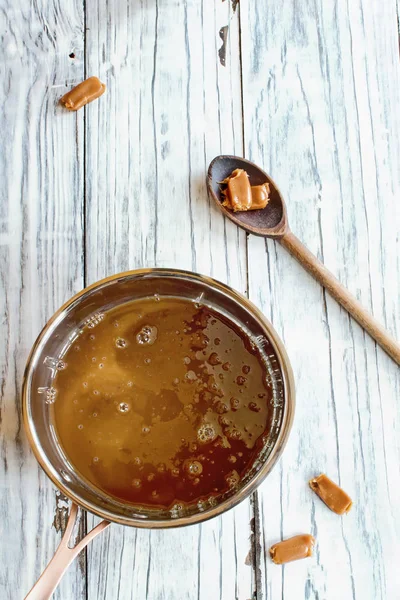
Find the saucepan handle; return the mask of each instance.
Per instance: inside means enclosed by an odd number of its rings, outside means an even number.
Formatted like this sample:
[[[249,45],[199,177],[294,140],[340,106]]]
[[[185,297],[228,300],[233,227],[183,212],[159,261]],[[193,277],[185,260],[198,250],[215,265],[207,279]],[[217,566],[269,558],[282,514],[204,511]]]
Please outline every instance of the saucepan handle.
[[[78,507],[74,502],[71,506],[70,513],[66,529],[54,556],[34,586],[25,598],[25,600],[48,600],[51,596],[68,567],[81,550],[100,533],[109,526],[109,522],[104,520],[94,528],[74,547],[70,548],[68,544],[77,518]]]

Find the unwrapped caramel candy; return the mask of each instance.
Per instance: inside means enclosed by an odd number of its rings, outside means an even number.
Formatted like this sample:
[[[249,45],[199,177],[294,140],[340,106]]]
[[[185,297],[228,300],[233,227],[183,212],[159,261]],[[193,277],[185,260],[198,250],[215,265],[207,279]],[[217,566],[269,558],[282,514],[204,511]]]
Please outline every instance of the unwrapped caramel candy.
[[[261,209],[265,208],[268,203],[269,199],[269,184],[268,183],[264,184],[255,186],[251,186],[252,202],[251,206],[251,210]]]
[[[275,544],[269,550],[272,561],[276,564],[283,564],[312,556],[313,549],[315,542],[315,540],[313,536],[309,534],[301,534]]]
[[[227,185],[226,189],[222,190],[222,194],[225,198],[222,205],[236,212],[241,211],[256,210],[265,208],[269,200],[269,184],[265,183],[261,185],[253,186],[250,185],[249,177],[246,171],[242,169],[235,169],[222,183]]]
[[[68,110],[75,111],[81,108],[90,102],[100,97],[105,91],[106,87],[97,77],[93,76],[84,81],[65,94],[60,100],[60,101]]]
[[[352,500],[342,489],[324,474],[308,481],[311,488],[332,511],[340,515],[347,513],[351,508],[352,504]]]

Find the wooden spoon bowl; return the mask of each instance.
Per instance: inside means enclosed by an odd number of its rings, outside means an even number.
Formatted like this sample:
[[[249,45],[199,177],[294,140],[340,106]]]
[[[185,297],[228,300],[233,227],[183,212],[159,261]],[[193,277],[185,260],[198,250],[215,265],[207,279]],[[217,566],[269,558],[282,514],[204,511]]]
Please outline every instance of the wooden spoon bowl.
[[[324,286],[329,292],[354,318],[388,354],[396,363],[400,365],[400,347],[398,343],[377,320],[372,317],[358,301],[302,243],[290,230],[288,222],[285,203],[277,185],[263,170],[253,163],[240,157],[220,155],[216,157],[210,164],[207,175],[206,185],[210,196],[225,216],[242,228],[255,235],[277,239],[307,270],[310,274]],[[251,185],[259,185],[268,182],[270,187],[270,201],[264,209],[244,212],[234,212],[222,205],[221,182],[229,176],[235,169],[244,169],[249,176]]]
[[[209,192],[227,218],[246,230],[256,235],[265,237],[278,238],[282,237],[288,230],[286,206],[279,190],[274,181],[261,169],[253,163],[243,158],[222,155],[215,158],[210,164],[207,175],[207,187]],[[270,187],[270,199],[265,209],[242,212],[233,212],[222,205],[223,199],[221,192],[221,182],[225,179],[237,168],[245,170],[249,176],[250,184],[254,186],[268,182]]]

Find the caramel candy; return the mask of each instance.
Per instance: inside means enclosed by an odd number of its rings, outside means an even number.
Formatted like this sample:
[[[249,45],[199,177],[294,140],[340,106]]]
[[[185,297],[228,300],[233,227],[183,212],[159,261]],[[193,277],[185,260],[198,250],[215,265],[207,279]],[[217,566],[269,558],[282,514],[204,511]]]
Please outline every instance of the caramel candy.
[[[225,197],[223,205],[235,212],[242,211],[255,210],[265,208],[269,200],[269,183],[255,186],[250,186],[249,177],[245,170],[241,169],[235,169],[222,183],[227,185],[227,188],[221,192]]]
[[[311,488],[330,509],[337,514],[342,515],[350,511],[352,504],[352,500],[342,489],[324,474],[321,475],[309,481],[309,484]]]
[[[106,86],[97,77],[93,76],[84,81],[65,94],[60,100],[60,101],[68,110],[75,111],[79,109],[101,96],[105,92]]]
[[[312,553],[315,542],[314,536],[307,534],[301,534],[303,535],[298,535],[273,545],[269,550],[272,561],[276,564],[283,564],[312,556]]]
[[[228,178],[225,179],[222,183],[227,184],[226,190],[224,190],[225,200],[222,204],[235,212],[240,211],[246,211],[250,209],[252,202],[251,188],[248,175],[243,169],[235,169]]]
[[[266,183],[261,185],[255,186],[251,186],[252,198],[252,202],[251,209],[254,210],[258,209],[262,209],[266,207],[269,201],[269,185],[270,184]]]

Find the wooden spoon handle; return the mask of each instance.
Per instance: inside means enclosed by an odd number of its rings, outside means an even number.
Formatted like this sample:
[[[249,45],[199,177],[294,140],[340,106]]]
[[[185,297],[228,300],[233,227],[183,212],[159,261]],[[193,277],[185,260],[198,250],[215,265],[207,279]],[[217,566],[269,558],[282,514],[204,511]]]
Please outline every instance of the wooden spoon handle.
[[[288,231],[279,241],[287,248],[291,255],[295,257],[315,279],[321,283],[329,292],[352,316],[369,334],[387,353],[397,364],[400,364],[400,345],[376,319],[372,317],[356,298],[352,296],[349,292],[332,274],[302,243],[292,232]]]

